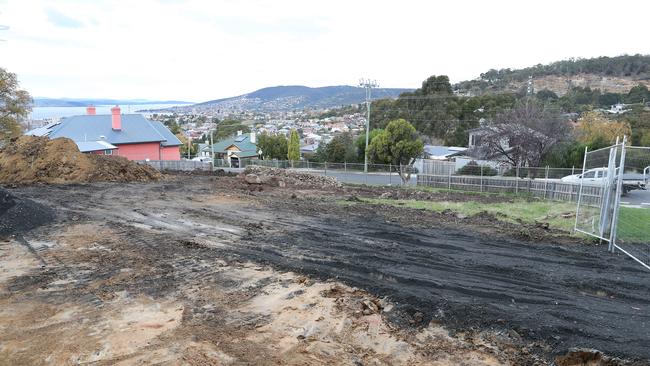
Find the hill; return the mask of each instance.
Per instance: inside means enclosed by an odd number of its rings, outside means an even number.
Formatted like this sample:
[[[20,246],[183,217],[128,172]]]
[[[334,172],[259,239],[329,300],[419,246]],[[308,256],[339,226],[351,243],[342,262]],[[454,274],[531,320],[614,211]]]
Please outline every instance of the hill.
[[[481,74],[479,78],[461,82],[453,86],[456,93],[478,95],[486,93],[519,92],[526,88],[529,77],[533,78],[533,86],[536,91],[547,89],[552,91],[561,97],[574,87],[588,87],[592,89],[599,89],[603,92],[626,93],[633,87],[639,84],[650,86],[650,55],[638,55],[610,57],[602,57],[587,59],[572,59],[554,62],[546,65],[539,64],[534,66],[521,69],[493,69]]]
[[[313,88],[304,86],[276,86],[261,89],[242,95],[228,98],[213,100],[186,107],[178,107],[177,110],[181,109],[206,110],[239,111],[247,110],[252,111],[283,111],[309,108],[313,109],[338,107],[338,106],[362,103],[365,99],[365,89],[351,86],[330,86]],[[380,98],[393,98],[412,89],[392,88],[379,88],[373,90],[373,94]]]
[[[84,107],[90,105],[137,105],[160,104],[191,104],[191,102],[181,101],[162,101],[139,99],[127,99],[123,100],[117,99],[106,99],[58,98],[35,97],[34,100],[34,107]]]

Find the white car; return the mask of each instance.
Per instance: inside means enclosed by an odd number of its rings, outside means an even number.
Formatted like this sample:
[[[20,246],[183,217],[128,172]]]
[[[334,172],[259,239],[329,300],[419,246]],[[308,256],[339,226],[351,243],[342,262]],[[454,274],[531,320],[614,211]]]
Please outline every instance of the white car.
[[[561,178],[561,182],[579,184],[582,180],[583,184],[592,185],[605,185],[607,181],[608,168],[596,168],[585,171],[584,173],[571,175]],[[643,175],[640,174],[628,173],[623,174],[622,193],[624,195],[634,190],[646,190],[648,181],[646,172],[650,167],[645,169]],[[616,168],[616,174],[618,174],[618,168]]]
[[[604,182],[607,176],[608,168],[595,168],[585,171],[584,173],[571,175],[561,178],[562,183],[563,182],[571,183],[590,182],[600,183]]]

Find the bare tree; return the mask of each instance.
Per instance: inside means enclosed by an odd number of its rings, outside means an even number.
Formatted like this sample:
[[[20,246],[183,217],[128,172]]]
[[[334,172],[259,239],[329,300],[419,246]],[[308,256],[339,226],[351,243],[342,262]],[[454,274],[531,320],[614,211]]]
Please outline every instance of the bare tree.
[[[557,143],[568,138],[570,134],[571,128],[566,120],[562,119],[561,115],[558,110],[548,104],[542,103],[534,99],[521,101],[512,109],[496,116],[494,121],[491,125],[484,128],[481,132],[479,148],[485,157],[500,157],[515,166],[540,166],[545,154]]]

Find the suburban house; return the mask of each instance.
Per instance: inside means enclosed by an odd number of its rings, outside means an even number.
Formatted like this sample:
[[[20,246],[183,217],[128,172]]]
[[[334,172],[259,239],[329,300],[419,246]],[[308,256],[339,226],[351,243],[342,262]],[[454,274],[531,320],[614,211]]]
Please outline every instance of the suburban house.
[[[259,159],[259,153],[256,142],[256,138],[255,131],[245,135],[240,131],[238,131],[236,136],[217,142],[211,146],[209,145],[203,148],[200,152],[201,156],[210,157],[214,151],[215,159],[224,159],[229,166],[234,167],[239,167],[239,161],[244,158],[255,159]]]
[[[180,149],[181,141],[161,122],[148,120],[139,114],[122,114],[118,106],[111,108],[111,115],[96,115],[95,107],[91,106],[87,108],[87,114],[63,118],[59,121],[28,131],[26,135],[41,136],[46,136],[52,139],[62,137],[68,138],[74,141],[81,152],[98,154],[123,156],[130,160],[180,160]]]
[[[461,155],[468,149],[464,147],[443,146],[429,145],[425,145],[423,150],[423,156],[425,159],[442,160],[448,160],[455,156]]]

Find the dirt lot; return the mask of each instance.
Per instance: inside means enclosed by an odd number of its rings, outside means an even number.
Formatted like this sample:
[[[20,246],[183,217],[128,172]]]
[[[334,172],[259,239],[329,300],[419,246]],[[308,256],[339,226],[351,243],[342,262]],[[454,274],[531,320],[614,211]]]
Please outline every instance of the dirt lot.
[[[151,183],[128,184],[36,185],[13,188],[8,191],[18,198],[29,198],[54,210],[56,217],[52,223],[0,240],[0,364],[216,364],[321,364],[546,365],[587,365],[650,364],[650,284],[648,274],[627,258],[607,254],[602,246],[587,245],[538,227],[505,223],[489,215],[459,219],[457,215],[354,202],[356,197],[378,196],[394,189],[281,187],[249,185],[234,177],[178,176]],[[562,358],[572,347],[593,348],[605,352],[574,352]],[[421,193],[421,199],[439,199],[442,193]],[[486,199],[455,194],[444,199]]]

